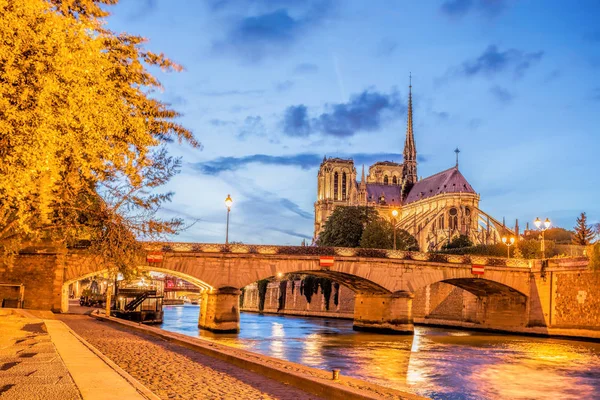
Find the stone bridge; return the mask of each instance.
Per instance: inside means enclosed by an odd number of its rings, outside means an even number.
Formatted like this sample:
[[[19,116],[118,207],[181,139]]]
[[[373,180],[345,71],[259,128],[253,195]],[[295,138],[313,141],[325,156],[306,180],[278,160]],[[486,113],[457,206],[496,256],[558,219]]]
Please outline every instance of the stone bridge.
[[[355,292],[354,329],[397,333],[413,333],[412,300],[416,291],[438,282],[451,284],[478,296],[477,312],[490,327],[506,321],[524,326],[539,324],[541,303],[536,296],[536,285],[543,280],[546,272],[559,266],[585,270],[587,260],[560,259],[544,263],[540,260],[527,260],[474,256],[447,255],[386,250],[281,246],[224,245],[210,244],[171,243],[167,244],[148,244],[145,250],[159,258],[148,257],[138,268],[171,274],[187,280],[204,289],[198,327],[218,332],[239,331],[239,303],[240,289],[259,280],[291,273],[306,273],[329,278],[346,286]],[[106,271],[106,267],[84,252],[71,252],[65,255],[60,309],[64,311],[68,310],[68,285],[77,280]],[[333,256],[333,266],[321,266],[322,256]],[[481,275],[473,273],[473,265],[484,267]]]

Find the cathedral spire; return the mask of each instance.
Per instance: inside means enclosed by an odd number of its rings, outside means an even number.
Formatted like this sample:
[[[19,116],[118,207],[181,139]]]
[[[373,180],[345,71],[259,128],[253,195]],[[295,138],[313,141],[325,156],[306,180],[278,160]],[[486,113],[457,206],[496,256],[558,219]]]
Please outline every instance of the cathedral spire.
[[[403,153],[404,159],[403,177],[405,182],[408,184],[414,184],[417,180],[417,160],[416,147],[414,138],[413,127],[412,96],[412,77],[409,73],[409,92],[408,101],[407,122],[406,139]]]
[[[364,163],[362,166],[361,180],[361,184],[364,184],[365,182],[365,174]]]

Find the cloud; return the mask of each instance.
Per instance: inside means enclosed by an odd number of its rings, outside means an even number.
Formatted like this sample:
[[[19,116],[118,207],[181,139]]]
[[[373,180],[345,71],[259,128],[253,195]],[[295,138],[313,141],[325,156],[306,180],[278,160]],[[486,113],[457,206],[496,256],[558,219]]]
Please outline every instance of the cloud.
[[[313,133],[321,133],[325,135],[339,137],[348,137],[362,131],[374,131],[379,130],[386,118],[395,119],[404,114],[407,107],[402,103],[397,92],[393,91],[389,94],[379,93],[374,91],[366,90],[361,93],[351,97],[349,102],[327,105],[327,111],[314,118],[309,118],[306,105],[300,105],[290,106],[285,110],[282,123],[284,133],[289,136],[296,137],[306,137]]]
[[[302,105],[290,106],[285,110],[283,120],[283,130],[286,135],[294,137],[307,137],[311,132],[311,128],[307,110],[307,106]]]
[[[473,60],[466,61],[458,67],[451,69],[446,75],[446,79],[450,76],[463,76],[468,78],[480,75],[484,75],[488,77],[492,77],[497,74],[507,71],[512,71],[515,78],[520,78],[532,66],[540,61],[544,55],[544,51],[532,52],[528,53],[515,49],[510,49],[503,51],[499,51],[496,45],[489,45],[480,56]]]
[[[311,0],[300,2],[284,1],[280,0],[271,2],[259,1],[252,7],[248,6],[248,2],[237,2],[229,1],[226,5],[238,5],[234,7],[223,6],[221,1],[220,9],[229,8],[239,10],[240,3],[245,6],[246,11],[252,11],[253,14],[236,18],[224,38],[213,43],[213,51],[220,53],[230,53],[240,57],[246,61],[255,62],[267,56],[285,52],[298,40],[317,26],[329,15],[332,8],[332,0]]]
[[[194,93],[196,94],[211,97],[235,96],[252,96],[264,94],[265,90],[256,89],[254,90],[237,90],[215,91],[200,91]]]
[[[286,156],[275,156],[260,154],[253,155],[238,157],[220,157],[206,162],[193,164],[193,168],[206,175],[217,175],[222,172],[237,170],[249,164],[257,163],[264,165],[296,166],[306,170],[320,164],[322,157],[316,154],[298,154]]]
[[[234,124],[234,122],[233,121],[217,119],[212,119],[208,122],[212,125],[218,127],[222,127]]]
[[[304,74],[310,74],[318,72],[319,68],[317,65],[309,63],[299,63],[294,69],[294,73],[299,75]]]
[[[446,0],[440,7],[441,11],[446,14],[453,17],[465,15],[473,6],[473,0]]]
[[[482,124],[483,122],[482,120],[478,118],[473,118],[475,119],[471,119],[468,124],[469,128],[469,129],[474,130],[478,129]]]
[[[508,90],[497,85],[494,86],[490,88],[490,92],[496,99],[502,103],[508,104],[509,103],[514,99],[514,95],[508,91]]]
[[[441,121],[446,121],[448,120],[450,116],[448,112],[441,111],[443,112],[432,111],[432,113],[435,117]]]
[[[489,17],[494,17],[501,13],[507,6],[508,0],[445,0],[440,7],[441,12],[451,18],[459,18],[464,16],[474,10]]]
[[[261,117],[259,116],[247,116],[244,121],[244,123],[238,134],[238,138],[243,139],[249,136],[265,136],[266,134],[265,126]]]
[[[323,160],[324,154],[308,153],[301,153],[282,156],[277,156],[261,154],[257,154],[239,157],[220,157],[210,161],[192,164],[192,168],[206,175],[217,175],[223,172],[235,171],[243,168],[250,164],[255,164],[279,166],[287,166],[298,167],[304,170],[318,167]],[[353,159],[356,165],[370,165],[378,161],[393,161],[400,162],[403,158],[402,154],[398,153],[355,153],[353,154],[336,154],[336,157],[347,159]],[[418,155],[418,162],[427,162],[426,158],[420,155]]]
[[[385,38],[381,40],[377,46],[375,53],[378,57],[379,56],[383,57],[391,55],[397,49],[398,45],[398,43],[394,40],[390,38]]]
[[[285,218],[285,214],[280,212],[281,210],[290,212],[306,220],[313,220],[313,214],[304,210],[297,204],[291,200],[264,189],[257,185],[251,179],[235,176],[236,190],[247,199],[239,204],[240,211],[246,215],[259,215],[262,223],[267,223],[271,221],[275,221]],[[270,216],[267,220],[263,217]]]
[[[290,80],[286,80],[286,81],[276,83],[275,85],[275,89],[279,92],[284,92],[289,90],[294,86],[294,82]]]
[[[145,0],[137,2],[136,1],[136,5],[139,6],[135,11],[126,16],[126,19],[130,21],[135,21],[140,20],[151,14],[156,10],[157,6],[157,0]]]

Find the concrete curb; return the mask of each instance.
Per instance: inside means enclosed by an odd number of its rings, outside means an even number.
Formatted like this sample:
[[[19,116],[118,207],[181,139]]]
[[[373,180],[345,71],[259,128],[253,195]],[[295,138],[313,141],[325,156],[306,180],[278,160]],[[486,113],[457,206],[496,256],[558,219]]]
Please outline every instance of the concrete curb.
[[[175,333],[164,331],[164,330],[109,317],[97,313],[90,316],[102,321],[107,321],[128,327],[133,330],[151,335],[194,350],[202,354],[225,361],[238,367],[258,373],[269,378],[295,387],[315,395],[328,399],[351,400],[371,400],[384,398],[417,400],[424,398],[414,394],[380,386],[353,378],[340,377],[339,381],[334,381],[327,377],[328,373],[324,371],[281,360],[251,352]],[[290,364],[293,368],[285,366],[278,368],[282,364]],[[368,391],[357,386],[369,387]]]

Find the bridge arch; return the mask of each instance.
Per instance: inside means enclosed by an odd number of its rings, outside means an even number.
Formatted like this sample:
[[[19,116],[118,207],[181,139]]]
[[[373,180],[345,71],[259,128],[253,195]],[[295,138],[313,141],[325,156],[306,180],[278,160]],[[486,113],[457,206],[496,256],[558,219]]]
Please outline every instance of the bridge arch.
[[[107,268],[101,268],[99,269],[90,271],[90,270],[85,271],[82,275],[76,276],[77,272],[67,270],[66,276],[68,279],[63,283],[61,293],[61,312],[64,313],[68,312],[69,306],[69,286],[78,281],[95,276],[108,274],[111,271]],[[196,286],[203,292],[214,290],[212,286],[194,276],[184,273],[164,268],[159,266],[147,265],[138,265],[136,268],[141,271],[162,273],[177,277],[185,280]],[[79,274],[83,272],[78,269]]]

